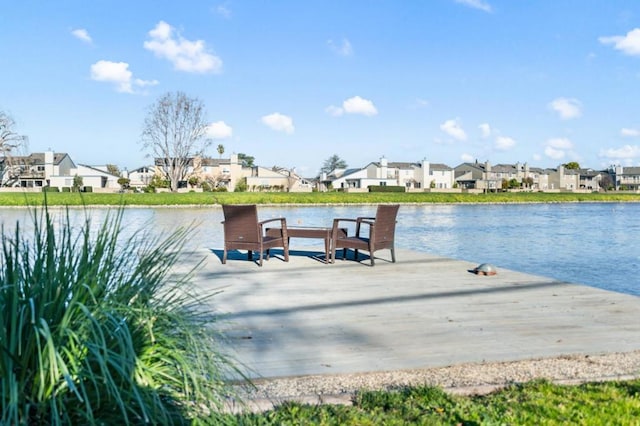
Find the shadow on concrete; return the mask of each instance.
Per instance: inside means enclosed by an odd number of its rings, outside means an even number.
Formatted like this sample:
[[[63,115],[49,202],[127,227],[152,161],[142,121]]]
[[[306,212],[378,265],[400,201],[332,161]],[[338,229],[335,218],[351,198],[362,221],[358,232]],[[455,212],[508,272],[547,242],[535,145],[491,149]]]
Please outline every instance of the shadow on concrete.
[[[332,303],[326,303],[277,309],[271,309],[247,310],[225,315],[225,318],[231,319],[238,318],[245,318],[253,316],[260,316],[283,315],[307,311],[331,310],[357,306],[371,306],[391,303],[414,302],[420,300],[430,300],[442,298],[463,297],[467,297],[472,295],[511,292],[515,292],[532,289],[550,287],[556,287],[565,283],[557,281],[544,281],[531,283],[509,287],[485,288],[435,293],[412,294],[403,296],[397,296],[380,298],[352,300],[346,302]]]

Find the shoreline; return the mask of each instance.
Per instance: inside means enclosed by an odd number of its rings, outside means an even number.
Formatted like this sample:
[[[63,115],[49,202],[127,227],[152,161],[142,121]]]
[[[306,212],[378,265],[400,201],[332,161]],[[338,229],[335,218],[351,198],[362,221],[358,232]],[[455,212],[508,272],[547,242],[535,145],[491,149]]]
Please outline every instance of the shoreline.
[[[436,206],[477,205],[526,205],[555,204],[636,204],[640,203],[640,199],[636,200],[574,200],[552,201],[513,201],[469,202],[465,201],[457,202],[398,202],[394,201],[384,202],[371,202],[365,203],[361,202],[347,203],[247,203],[265,207],[315,207],[332,206],[347,207],[352,206],[356,207],[361,206],[376,206],[382,204],[398,204],[408,206]],[[155,209],[166,208],[214,208],[221,209],[224,204],[159,204],[155,205],[147,204],[106,204],[89,204],[85,205],[77,204],[47,204],[46,208],[53,208],[60,209],[64,208],[81,209],[106,208],[141,208]],[[25,205],[0,205],[0,209],[4,208],[9,209],[33,209],[42,208],[43,204]]]
[[[447,393],[465,396],[489,394],[511,385],[544,379],[561,385],[576,385],[585,383],[636,379],[640,378],[640,350],[631,352],[598,354],[577,354],[545,358],[538,358],[515,361],[468,363],[432,368],[330,375],[318,375],[254,379],[251,385],[241,384],[233,385],[239,400],[230,399],[225,408],[231,412],[249,411],[254,412],[268,411],[285,402],[295,402],[309,404],[329,404],[352,405],[354,396],[361,391],[392,391],[406,387],[425,386],[441,387]]]

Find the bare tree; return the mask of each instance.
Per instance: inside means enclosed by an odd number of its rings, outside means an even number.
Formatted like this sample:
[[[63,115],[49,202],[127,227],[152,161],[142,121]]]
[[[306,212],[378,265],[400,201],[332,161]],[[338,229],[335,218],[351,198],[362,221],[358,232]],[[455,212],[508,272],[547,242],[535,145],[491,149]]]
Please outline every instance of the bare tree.
[[[28,139],[26,136],[17,134],[14,130],[15,123],[12,117],[3,111],[0,111],[0,183],[4,185],[5,174],[8,169],[10,172],[14,165],[13,159],[14,155],[20,151],[27,149]]]
[[[120,176],[121,173],[119,168],[117,165],[111,164],[106,164],[107,172],[111,174],[116,176]]]
[[[176,191],[180,181],[186,180],[189,162],[196,156],[202,156],[204,151],[211,141],[205,137],[207,125],[204,117],[205,113],[202,101],[197,98],[191,98],[181,92],[163,94],[151,107],[145,120],[142,141],[144,148],[150,150],[165,176],[170,181],[171,191]]]

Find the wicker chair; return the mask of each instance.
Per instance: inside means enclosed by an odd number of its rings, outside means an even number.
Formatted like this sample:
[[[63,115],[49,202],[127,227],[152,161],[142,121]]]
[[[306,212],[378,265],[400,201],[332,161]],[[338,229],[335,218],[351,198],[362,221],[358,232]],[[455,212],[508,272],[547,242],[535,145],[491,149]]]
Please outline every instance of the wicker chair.
[[[248,250],[248,260],[252,260],[253,256],[253,250],[259,252],[259,266],[263,265],[263,253],[266,249],[266,259],[269,260],[269,249],[277,247],[282,247],[284,252],[284,261],[289,262],[288,238],[285,218],[275,218],[262,221],[258,221],[257,209],[256,205],[223,205],[224,222],[222,222],[224,229],[224,249],[222,263],[225,264],[227,259],[228,250]],[[280,221],[280,231],[277,236],[272,233],[268,236],[265,233],[264,224]]]
[[[335,262],[336,251],[341,248],[343,249],[342,259],[346,258],[347,248],[355,249],[355,260],[358,261],[358,250],[365,250],[369,252],[371,262],[371,266],[374,266],[374,252],[383,249],[390,249],[392,262],[396,262],[394,246],[395,230],[397,213],[399,209],[399,205],[379,205],[375,217],[359,217],[355,219],[343,218],[337,218],[333,221],[332,244],[332,262]],[[355,223],[355,236],[350,237],[338,231],[345,222],[350,222]],[[368,225],[369,232],[367,237],[362,232],[362,225]]]

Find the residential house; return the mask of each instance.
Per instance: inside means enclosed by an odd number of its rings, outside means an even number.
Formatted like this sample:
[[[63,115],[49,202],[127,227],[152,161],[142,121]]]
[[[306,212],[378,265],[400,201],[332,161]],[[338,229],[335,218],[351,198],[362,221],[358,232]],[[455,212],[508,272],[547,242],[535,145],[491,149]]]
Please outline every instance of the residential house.
[[[473,164],[469,162],[460,164],[454,168],[454,175],[455,181],[460,188],[469,190],[470,189],[485,191],[496,191],[501,189],[501,179],[498,178],[498,174],[493,175],[491,172],[492,168],[489,162],[480,163],[476,160]]]
[[[69,176],[73,176],[70,171],[76,167],[68,154],[64,153],[55,153],[51,151],[41,153],[33,153],[27,156],[16,156],[9,158],[2,158],[3,169],[2,182],[2,186],[8,187],[31,188],[41,188],[49,185],[52,177]]]
[[[416,170],[415,172],[416,163],[406,162],[387,162],[387,175],[395,177],[395,183],[392,185],[399,186],[403,186],[408,190],[422,188],[423,186],[422,182],[416,179]],[[382,163],[387,160],[383,158],[379,163],[372,163],[375,164],[379,164],[382,168]]]
[[[640,191],[640,167],[629,167],[615,166],[610,168],[609,172],[612,176],[613,183],[616,190],[625,190]]]
[[[238,160],[238,156],[235,154],[228,159],[216,159],[197,156],[188,158],[185,173],[185,178],[178,183],[178,188],[188,189],[188,182],[190,178],[195,177],[199,183],[206,182],[211,188],[219,188],[223,187],[230,191],[234,191],[237,180],[241,178],[243,174],[242,170],[243,166]],[[167,177],[167,162],[165,158],[154,158],[154,173],[163,177]]]
[[[213,189],[224,188],[228,191],[233,192],[239,183],[245,181],[249,190],[276,190],[296,192],[311,192],[313,188],[310,182],[296,174],[294,170],[276,167],[270,169],[258,166],[247,167],[238,158],[238,154],[233,154],[229,159],[221,159],[194,157],[188,159],[184,180],[179,184],[179,188],[187,189],[191,178],[195,178],[198,183],[206,183]],[[161,158],[155,158],[155,173],[166,177],[166,160]]]
[[[149,185],[155,173],[155,169],[151,166],[143,166],[128,172],[126,169],[123,173],[123,177],[128,178],[130,187],[136,189],[141,189]]]
[[[435,163],[431,163],[423,159],[420,163],[413,163],[414,179],[413,189],[436,189],[434,190],[450,189],[454,187],[454,178],[455,174],[453,169],[445,164]]]
[[[579,189],[579,180],[580,172],[574,169],[566,169],[562,164],[556,169],[547,169],[548,179],[547,187],[540,189],[547,191],[553,190],[560,191],[573,191]]]
[[[27,156],[18,156],[0,159],[0,163],[7,166],[2,168],[2,186],[23,189],[40,190],[44,187],[71,188],[75,186],[79,177],[82,187],[90,187],[95,191],[115,191],[121,187],[117,182],[119,177],[108,172],[106,167],[81,165],[76,165],[67,153],[56,153],[52,151],[41,153],[33,153]]]
[[[295,170],[289,170],[285,168],[274,167],[270,169],[258,166],[253,167],[243,169],[243,175],[245,175],[247,187],[249,191],[271,191],[302,192],[311,192],[313,189],[312,183],[296,174]],[[249,174],[246,173],[249,168]]]
[[[79,164],[77,167],[70,169],[68,174],[58,175],[51,175],[49,178],[49,186],[61,188],[68,187],[70,188],[74,186],[74,179],[80,178],[82,187],[91,187],[93,191],[107,190],[108,192],[120,190],[121,186],[118,182],[119,176],[111,173],[107,171],[106,166],[88,166]]]
[[[583,190],[600,191],[600,182],[602,178],[603,172],[597,171],[592,170],[594,169],[578,169],[578,188]]]
[[[352,169],[346,170],[337,177],[331,181],[331,186],[335,189],[341,189],[349,191],[367,191],[369,186],[395,186],[399,185],[397,178],[396,169],[390,167],[386,158],[382,158],[379,162],[373,162],[360,169]],[[333,176],[339,175],[332,172]]]

